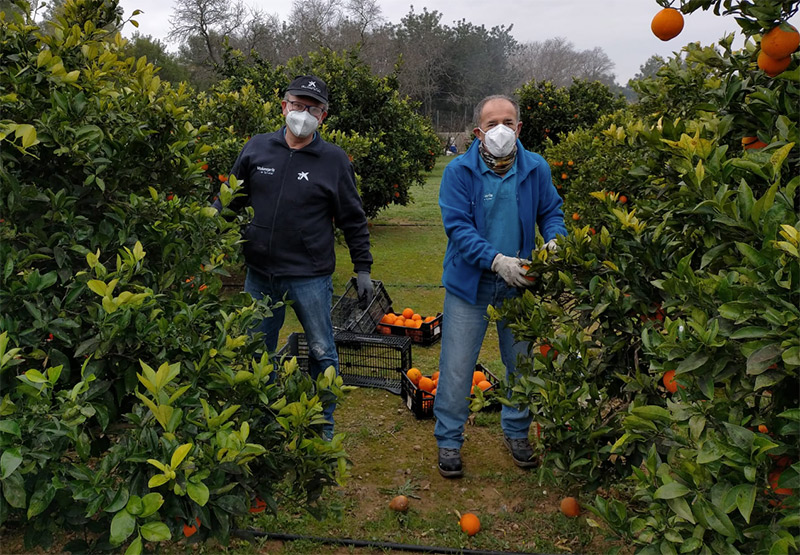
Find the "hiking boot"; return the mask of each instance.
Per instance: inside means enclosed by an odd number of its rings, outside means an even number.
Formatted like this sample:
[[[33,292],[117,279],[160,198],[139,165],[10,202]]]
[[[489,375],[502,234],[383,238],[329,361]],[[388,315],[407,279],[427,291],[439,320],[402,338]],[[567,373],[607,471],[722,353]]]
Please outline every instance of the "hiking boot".
[[[438,468],[441,475],[446,478],[457,478],[463,476],[462,462],[459,449],[449,448],[439,448],[438,455]]]
[[[534,457],[533,451],[529,441],[527,438],[512,439],[504,435],[504,443],[509,450],[516,465],[521,468],[530,468],[538,465],[538,459]]]

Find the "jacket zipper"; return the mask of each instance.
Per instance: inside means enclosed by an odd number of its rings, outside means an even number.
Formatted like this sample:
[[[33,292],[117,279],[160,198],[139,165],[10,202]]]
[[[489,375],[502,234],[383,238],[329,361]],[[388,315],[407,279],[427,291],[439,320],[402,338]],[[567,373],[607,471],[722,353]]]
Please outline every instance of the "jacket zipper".
[[[286,178],[288,175],[288,168],[290,167],[294,151],[290,149],[289,161],[287,162],[286,169],[283,173],[283,177],[281,183],[277,199],[275,205],[275,209],[273,215],[272,223],[270,231],[268,246],[268,258],[272,260],[272,243],[275,232],[275,223],[276,225],[278,211]]]

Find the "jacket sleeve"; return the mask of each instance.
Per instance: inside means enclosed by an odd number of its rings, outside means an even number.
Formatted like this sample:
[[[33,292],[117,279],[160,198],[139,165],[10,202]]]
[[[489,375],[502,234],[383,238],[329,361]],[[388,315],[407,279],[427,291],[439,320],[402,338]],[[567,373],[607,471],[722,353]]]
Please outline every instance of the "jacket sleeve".
[[[248,147],[247,143],[238,156],[230,172],[233,175],[235,175],[241,186],[236,197],[233,198],[228,206],[232,211],[237,212],[244,206],[248,205],[250,201],[249,174],[249,157],[247,154]],[[219,212],[223,209],[218,194],[212,205]]]
[[[480,235],[475,218],[476,207],[470,193],[469,175],[465,171],[457,172],[452,165],[448,165],[444,171],[440,188],[439,201],[444,229],[448,237],[464,260],[468,263],[483,269],[490,269],[493,259],[499,252],[484,238]]]
[[[537,218],[537,224],[544,241],[547,242],[553,239],[558,235],[567,235],[562,208],[563,201],[557,190],[553,184],[549,165],[545,162],[540,166],[542,170],[539,176],[539,188],[540,194]]]
[[[370,251],[370,242],[367,221],[360,196],[356,186],[354,170],[352,164],[345,159],[338,184],[336,209],[334,215],[336,226],[343,231],[350,253],[355,272],[364,271],[370,272],[373,260]]]

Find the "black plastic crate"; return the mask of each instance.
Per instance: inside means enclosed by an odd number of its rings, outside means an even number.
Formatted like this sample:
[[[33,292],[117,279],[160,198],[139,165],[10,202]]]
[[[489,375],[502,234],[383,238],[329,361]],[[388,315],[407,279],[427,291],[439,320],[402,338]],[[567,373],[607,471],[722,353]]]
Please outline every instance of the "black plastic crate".
[[[411,350],[411,340],[406,337],[398,337],[369,334],[361,334],[340,331],[335,333],[335,339],[339,360],[339,371],[345,384],[354,386],[380,388],[399,395],[401,391],[401,379],[412,365]],[[299,368],[308,371],[308,347],[303,333],[291,333],[286,344],[277,354],[297,357]]]
[[[379,333],[390,335],[410,337],[413,342],[425,346],[431,345],[441,339],[443,313],[438,313],[431,321],[422,323],[420,328],[413,328],[409,327],[385,324],[381,323],[378,327]]]
[[[408,407],[418,419],[433,418],[433,405],[435,396],[430,393],[419,389],[404,372],[402,379],[402,397]],[[475,371],[481,371],[486,375],[487,380],[493,385],[485,391],[493,389],[498,384],[498,378],[480,363],[475,366]]]
[[[360,308],[357,287],[357,280],[354,276],[349,282],[344,293],[334,304],[331,310],[331,317],[334,329],[338,331],[349,331],[357,333],[370,334],[374,332],[379,321],[391,308],[392,303],[382,282],[378,280],[372,280],[374,291],[374,297],[365,310]]]

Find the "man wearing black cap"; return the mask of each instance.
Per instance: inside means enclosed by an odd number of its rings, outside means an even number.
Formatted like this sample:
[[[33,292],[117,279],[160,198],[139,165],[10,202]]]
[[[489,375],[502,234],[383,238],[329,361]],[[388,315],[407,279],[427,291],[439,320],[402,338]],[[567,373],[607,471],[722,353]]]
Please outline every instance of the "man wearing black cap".
[[[247,268],[245,290],[255,298],[269,297],[274,300],[286,298],[291,304],[304,330],[309,350],[309,373],[315,377],[330,366],[339,367],[330,313],[333,289],[331,275],[335,268],[334,225],[343,231],[357,278],[357,288],[362,307],[368,305],[374,293],[370,274],[372,259],[366,218],[356,186],[354,171],[347,154],[340,148],[323,140],[316,129],[328,114],[328,94],[325,82],[311,74],[295,78],[288,87],[281,104],[286,124],[277,132],[254,135],[240,153],[231,171],[242,183],[243,196],[235,198],[229,206],[233,211],[250,204],[254,210],[254,216],[244,233],[243,251]],[[285,316],[285,307],[279,307],[254,330],[264,332],[266,348],[274,353]],[[324,412],[327,422],[322,435],[331,440],[333,433],[333,405]],[[217,200],[215,206],[222,209]]]

